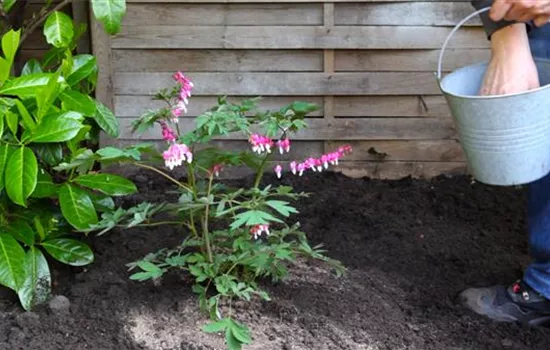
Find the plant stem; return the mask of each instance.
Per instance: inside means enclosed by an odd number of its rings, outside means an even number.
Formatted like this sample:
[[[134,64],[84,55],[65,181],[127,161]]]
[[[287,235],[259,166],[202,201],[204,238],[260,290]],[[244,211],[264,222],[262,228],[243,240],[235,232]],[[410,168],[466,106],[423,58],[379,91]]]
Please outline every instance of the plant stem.
[[[20,40],[20,46],[21,48],[22,44],[29,36],[31,34],[47,19],[50,14],[61,9],[72,2],[74,0],[64,0],[61,2],[49,11],[45,13],[43,13],[33,22],[30,25],[23,33]]]
[[[172,177],[162,171],[159,170],[152,166],[147,165],[138,163],[132,163],[133,165],[150,170],[155,172],[161,175],[167,179],[174,183],[179,187],[184,189],[191,193],[195,192],[193,191],[189,188],[178,181]]]
[[[141,224],[134,226],[137,227],[150,227],[166,225],[182,225],[182,223],[177,221],[161,221],[163,222],[158,222],[145,224]],[[117,225],[117,227],[125,228],[127,226],[125,225]]]
[[[213,263],[212,249],[211,248],[209,236],[209,213],[210,205],[207,205],[205,209],[204,219],[203,224],[203,234],[205,242],[208,258],[209,263]],[[207,199],[210,195],[213,179],[213,175],[210,175],[209,179],[207,195]]]
[[[254,188],[258,188],[259,185],[263,176],[265,166],[267,162],[269,155],[269,153],[267,153],[262,161],[262,162],[260,165],[260,167],[257,174],[256,175],[255,183],[254,184]]]

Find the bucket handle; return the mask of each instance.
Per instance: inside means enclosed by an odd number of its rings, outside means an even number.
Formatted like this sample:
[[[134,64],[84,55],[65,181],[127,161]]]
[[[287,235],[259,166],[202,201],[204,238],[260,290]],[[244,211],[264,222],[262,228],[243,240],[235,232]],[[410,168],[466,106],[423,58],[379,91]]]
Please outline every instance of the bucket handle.
[[[491,7],[489,6],[476,11],[468,16],[458,23],[455,27],[450,33],[446,39],[441,50],[438,62],[437,79],[439,80],[441,79],[442,65],[443,56],[446,49],[450,40],[452,37],[460,28],[462,26],[471,19],[476,16],[491,9]]]

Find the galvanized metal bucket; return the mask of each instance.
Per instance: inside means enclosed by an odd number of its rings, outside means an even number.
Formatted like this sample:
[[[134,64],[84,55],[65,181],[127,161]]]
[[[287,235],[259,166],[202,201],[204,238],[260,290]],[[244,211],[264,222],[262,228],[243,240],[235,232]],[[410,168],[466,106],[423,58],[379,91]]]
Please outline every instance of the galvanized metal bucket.
[[[550,171],[550,60],[536,58],[535,62],[538,70],[541,87],[522,93],[492,96],[480,96],[479,94],[488,62],[479,63],[458,69],[442,78],[442,62],[444,53],[451,38],[462,25],[475,16],[491,8],[487,7],[473,13],[460,22],[449,35],[441,49],[436,76],[440,87],[450,108],[457,130],[460,143],[465,153],[471,173],[478,181],[489,185],[506,186],[526,184],[537,180],[547,175]]]

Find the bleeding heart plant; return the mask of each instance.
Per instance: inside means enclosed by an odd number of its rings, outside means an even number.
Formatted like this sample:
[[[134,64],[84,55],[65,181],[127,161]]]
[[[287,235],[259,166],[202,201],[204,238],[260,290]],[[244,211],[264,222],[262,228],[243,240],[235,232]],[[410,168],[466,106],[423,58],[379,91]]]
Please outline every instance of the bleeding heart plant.
[[[154,99],[167,102],[166,108],[148,112],[133,123],[134,131],[142,132],[157,125],[168,148],[158,157],[169,170],[184,166],[187,175],[185,181],[179,181],[167,172],[141,162],[134,164],[157,172],[175,184],[180,198],[174,203],[143,203],[129,210],[119,209],[115,214],[104,215],[102,221],[94,228],[106,231],[121,225],[126,226],[172,224],[182,228],[183,241],[179,246],[153,253],[130,265],[130,270],[137,270],[130,278],[141,281],[158,279],[169,270],[179,270],[194,279],[193,290],[199,297],[201,308],[210,315],[213,322],[203,327],[206,332],[224,332],[228,349],[238,349],[252,341],[247,327],[236,320],[231,301],[235,299],[251,300],[254,296],[269,301],[269,295],[259,287],[258,279],[267,277],[277,282],[287,276],[289,263],[300,257],[317,259],[326,262],[340,274],[346,270],[339,262],[324,256],[320,246],[311,247],[299,223],[288,223],[291,215],[298,212],[290,202],[308,194],[294,193],[292,187],[272,185],[262,186],[262,177],[270,161],[279,179],[285,174],[303,175],[308,171],[320,172],[326,169],[352,150],[347,145],[327,154],[289,163],[285,173],[283,165],[272,161],[277,153],[284,154],[291,150],[290,135],[307,126],[304,117],[318,107],[306,102],[295,102],[276,111],[256,112],[258,99],[245,100],[239,104],[229,103],[225,97],[218,98],[218,104],[196,118],[194,128],[191,119],[183,119],[192,93],[193,83],[180,72],[173,75],[177,86],[170,91],[162,90]],[[256,174],[251,187],[235,188],[218,181],[218,177],[225,168],[245,165]],[[249,141],[250,149],[232,151],[216,147],[215,140],[231,134],[242,134]],[[154,222],[159,213],[172,213],[171,221]]]

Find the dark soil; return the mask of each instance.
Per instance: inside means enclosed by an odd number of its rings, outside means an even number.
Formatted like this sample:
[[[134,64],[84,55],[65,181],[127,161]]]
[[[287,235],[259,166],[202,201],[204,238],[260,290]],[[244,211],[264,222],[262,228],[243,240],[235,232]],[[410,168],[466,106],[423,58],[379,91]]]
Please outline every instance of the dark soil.
[[[550,331],[546,329],[527,330],[512,324],[496,324],[469,312],[457,303],[456,296],[466,287],[511,282],[520,276],[528,259],[524,215],[525,203],[523,189],[495,188],[474,183],[467,177],[442,177],[429,181],[381,181],[347,178],[341,175],[327,173],[301,178],[284,179],[297,189],[315,193],[301,202],[299,220],[313,243],[324,243],[331,257],[341,260],[349,269],[349,274],[339,279],[318,263],[301,263],[287,282],[274,286],[266,286],[274,300],[269,303],[237,306],[242,320],[251,326],[256,341],[248,349],[274,350],[373,349],[457,350],[462,349],[549,349]],[[0,294],[0,349],[54,350],[128,350],[132,349],[171,350],[223,349],[223,339],[217,335],[203,334],[199,329],[207,320],[199,313],[196,301],[185,282],[173,275],[159,284],[130,282],[125,265],[159,248],[177,244],[181,233],[163,227],[157,230],[137,230],[113,233],[93,240],[97,261],[85,269],[56,268],[54,294],[68,297],[72,305],[68,311],[55,311],[45,306],[32,313],[22,313],[14,297],[8,293]],[[136,178],[146,193],[132,199],[163,199],[167,189],[162,182],[153,182],[141,175]]]

